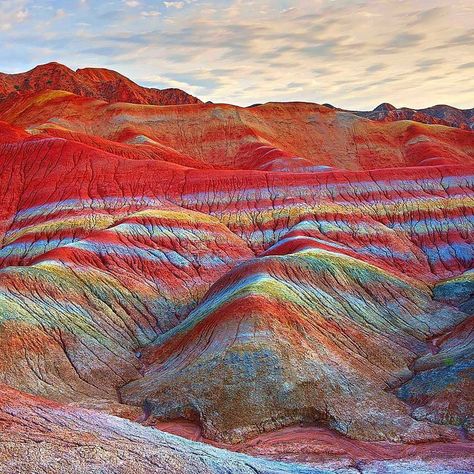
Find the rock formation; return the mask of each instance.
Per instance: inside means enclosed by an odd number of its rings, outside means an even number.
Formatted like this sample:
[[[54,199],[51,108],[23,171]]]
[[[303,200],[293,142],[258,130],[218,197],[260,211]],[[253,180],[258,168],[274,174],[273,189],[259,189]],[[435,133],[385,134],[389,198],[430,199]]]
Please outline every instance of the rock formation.
[[[426,108],[418,109],[414,109],[406,107],[399,108],[387,103],[383,103],[378,106],[372,111],[358,111],[352,112],[358,115],[378,121],[387,121],[410,120],[428,124],[436,124],[449,126],[469,130],[474,130],[474,109],[459,109],[446,105],[438,105]]]
[[[27,72],[15,74],[8,74],[0,73],[0,98],[13,94],[14,95],[26,92],[48,90],[61,90],[71,92],[82,96],[96,98],[111,102],[125,102],[141,104],[158,105],[187,104],[200,103],[199,99],[179,89],[171,88],[162,90],[140,86],[117,72],[102,68],[88,68],[73,70],[61,64],[53,62],[38,66]]]
[[[247,108],[218,104],[149,106],[151,95],[125,95],[112,84],[117,73],[86,69],[75,73],[58,65],[51,80],[69,86],[53,91],[31,73],[29,87],[0,101],[0,382],[0,466],[6,473],[37,471],[42,457],[46,472],[59,472],[58,464],[72,459],[78,472],[165,472],[170,465],[175,472],[335,472],[440,472],[468,472],[473,460],[473,371],[474,136],[471,130],[407,121],[376,121],[330,107],[304,103],[271,103]],[[248,457],[163,434],[160,428],[233,450],[291,461],[290,465]],[[377,113],[394,112],[385,105]]]

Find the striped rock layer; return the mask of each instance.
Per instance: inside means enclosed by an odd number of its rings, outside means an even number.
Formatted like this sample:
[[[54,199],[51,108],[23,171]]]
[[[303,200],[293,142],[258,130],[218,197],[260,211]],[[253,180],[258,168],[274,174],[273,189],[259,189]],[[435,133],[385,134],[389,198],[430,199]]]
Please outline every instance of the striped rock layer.
[[[92,423],[109,423],[110,418],[90,408],[154,424],[181,419],[200,425],[205,439],[236,444],[258,435],[300,423],[329,429],[351,439],[370,442],[412,443],[425,442],[454,444],[473,435],[472,320],[474,143],[472,131],[405,121],[381,123],[313,104],[270,104],[249,108],[203,104],[163,107],[108,103],[59,91],[43,91],[5,100],[0,107],[0,382],[6,385],[2,412],[23,410],[21,416],[6,422],[13,432],[40,409],[46,397],[59,406],[47,419],[69,430],[62,417],[82,420],[84,434]],[[204,450],[196,459],[178,454],[184,472],[248,472],[209,468]],[[124,430],[159,444],[161,435],[133,424],[112,418]],[[201,471],[190,468],[193,462],[203,462]],[[26,391],[16,402],[12,390]],[[256,472],[278,472],[264,466]],[[165,441],[171,446],[179,442],[171,437]],[[296,465],[295,472],[312,472]]]

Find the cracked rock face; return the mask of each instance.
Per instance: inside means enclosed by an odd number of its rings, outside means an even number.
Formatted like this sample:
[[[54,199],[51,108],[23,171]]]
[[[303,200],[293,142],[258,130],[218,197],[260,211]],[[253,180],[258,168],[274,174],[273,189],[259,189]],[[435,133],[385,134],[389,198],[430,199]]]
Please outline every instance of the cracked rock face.
[[[160,107],[108,102],[64,91],[40,90],[8,97],[0,103],[0,378],[0,423],[9,435],[0,441],[0,464],[8,461],[6,473],[38,470],[38,449],[48,462],[46,472],[58,472],[58,461],[70,456],[84,473],[88,457],[97,472],[161,472],[170,462],[175,472],[319,472],[314,452],[311,467],[270,464],[183,441],[142,426],[188,423],[198,426],[205,441],[239,446],[282,429],[294,434],[298,423],[332,433],[331,443],[424,443],[456,447],[472,438],[473,278],[474,140],[470,131],[406,121],[374,122],[353,114],[313,104],[269,104],[247,108],[212,104]],[[406,450],[387,448],[393,454],[390,467],[381,453],[362,466],[355,456],[346,472],[379,472],[416,467]],[[424,470],[437,469],[431,446],[417,459]],[[96,84],[109,78],[107,71],[88,70],[80,73]],[[281,445],[274,451],[265,437],[264,448],[283,457]],[[284,443],[293,450],[304,449],[298,442]]]

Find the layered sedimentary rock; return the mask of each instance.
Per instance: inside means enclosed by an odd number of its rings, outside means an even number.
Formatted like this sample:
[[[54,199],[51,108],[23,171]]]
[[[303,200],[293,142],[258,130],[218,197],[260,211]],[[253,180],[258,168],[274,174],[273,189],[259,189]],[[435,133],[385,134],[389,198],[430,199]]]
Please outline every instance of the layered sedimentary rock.
[[[394,195],[383,196],[376,183],[378,199],[366,191],[372,186],[365,175],[355,173],[348,179],[356,206],[337,192],[349,185],[332,181],[328,176],[312,176],[310,189],[306,175],[304,187],[293,183],[284,190],[276,180],[251,196],[259,202],[254,208],[241,194],[230,200],[223,193],[215,192],[214,212],[249,243],[259,256],[227,274],[214,285],[204,300],[181,325],[158,339],[146,356],[151,363],[144,377],[124,387],[122,394],[132,402],[145,399],[150,413],[161,417],[198,419],[204,426],[206,435],[227,440],[239,439],[253,433],[300,421],[317,421],[358,438],[410,439],[412,430],[424,437],[422,425],[407,425],[381,429],[368,413],[380,414],[382,423],[403,423],[402,404],[385,390],[411,377],[410,367],[416,358],[431,350],[429,340],[467,319],[467,314],[433,300],[427,283],[449,274],[457,251],[467,268],[472,266],[470,244],[448,226],[441,232],[451,236],[447,246],[433,236],[425,223],[436,226],[447,221],[417,216],[415,223],[393,201]],[[417,214],[423,206],[440,209],[442,197],[441,182],[420,177],[396,192],[409,194]],[[238,400],[240,410],[226,412],[220,404],[222,399]],[[396,184],[387,180],[387,172],[370,173],[377,184],[376,175],[385,176],[384,185],[393,192]],[[463,205],[460,217],[469,228],[472,223]],[[215,385],[210,384],[206,376],[210,371],[219,379]],[[247,230],[245,222],[255,224],[259,231]],[[378,390],[373,384],[379,376],[381,381]],[[369,408],[365,404],[373,401],[380,405]],[[423,198],[416,199],[418,185]],[[377,394],[364,399],[373,389]],[[363,383],[364,377],[370,380],[370,386]],[[351,401],[358,400],[359,410]],[[251,392],[255,398],[244,396]]]
[[[412,421],[409,408],[386,390],[411,375],[409,367],[416,357],[429,350],[423,341],[463,320],[465,315],[432,303],[428,293],[352,258],[319,249],[300,251],[290,256],[263,258],[237,269],[213,286],[212,291],[184,322],[158,340],[158,348],[151,351],[148,357],[153,361],[143,378],[124,387],[121,395],[133,402],[146,400],[146,410],[158,417],[199,419],[206,436],[229,441],[239,440],[252,434],[299,422],[318,422],[355,438],[415,441],[424,438],[450,437],[449,431]],[[235,400],[232,404],[222,406],[222,400]]]
[[[344,112],[313,104],[301,103],[271,103],[256,107],[245,108],[221,104],[204,104],[158,108],[129,104],[110,104],[61,91],[43,91],[0,102],[0,119],[25,129],[34,134],[44,134],[79,142],[130,158],[152,158],[194,168],[217,169],[249,169],[265,171],[302,172],[320,172],[343,169],[356,170],[413,166],[427,166],[469,163],[474,155],[474,147],[471,132],[443,126],[431,126],[407,121],[378,123]]]
[[[474,447],[470,441],[448,443],[438,442],[414,444],[399,444],[380,442],[367,442],[353,440],[326,429],[308,426],[293,426],[262,435],[246,442],[235,445],[226,445],[227,449],[240,451],[254,455],[269,457],[290,462],[304,462],[330,471],[341,472],[347,471],[357,473],[375,472],[380,473],[461,472],[470,472]],[[164,422],[159,428],[169,429]]]
[[[30,407],[10,425],[12,429],[46,411],[51,433],[77,430],[99,436],[96,446],[108,437],[109,422],[121,432],[107,451],[107,462],[117,463],[117,447],[134,429],[140,438],[138,450],[160,450],[161,441],[172,449],[176,440],[98,412],[104,411],[151,425],[189,423],[199,425],[203,437],[214,442],[251,443],[250,438],[303,423],[361,443],[443,443],[456,459],[446,469],[464,469],[472,455],[460,456],[460,443],[468,447],[472,431],[472,311],[474,138],[471,131],[404,121],[381,123],[311,103],[268,104],[252,108],[207,104],[159,107],[110,103],[61,91],[39,91],[9,97],[0,104],[0,354],[0,381],[7,385],[2,407]],[[189,445],[178,440],[182,473],[202,465],[202,472],[228,472],[225,462],[241,462],[230,456],[219,469],[208,466],[206,447],[199,455],[182,456]],[[65,455],[72,447],[47,440],[47,456],[58,448]],[[430,448],[418,459],[430,473],[441,461],[430,464]],[[24,431],[21,439],[32,453],[35,438]],[[2,456],[20,451],[10,443]],[[401,454],[390,468],[409,461]],[[256,472],[277,472],[262,463]],[[372,464],[366,471],[389,468]]]

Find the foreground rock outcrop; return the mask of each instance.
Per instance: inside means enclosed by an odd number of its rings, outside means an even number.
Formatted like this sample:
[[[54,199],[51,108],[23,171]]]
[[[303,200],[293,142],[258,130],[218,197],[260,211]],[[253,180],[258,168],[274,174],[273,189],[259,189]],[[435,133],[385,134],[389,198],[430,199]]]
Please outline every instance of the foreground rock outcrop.
[[[186,440],[119,418],[84,410],[70,408],[26,395],[4,386],[0,386],[0,428],[2,432],[0,443],[1,473],[10,474],[23,472],[66,473],[134,473],[139,474],[152,473],[250,473],[312,473],[317,474],[325,471],[313,467],[268,461],[228,452]]]

